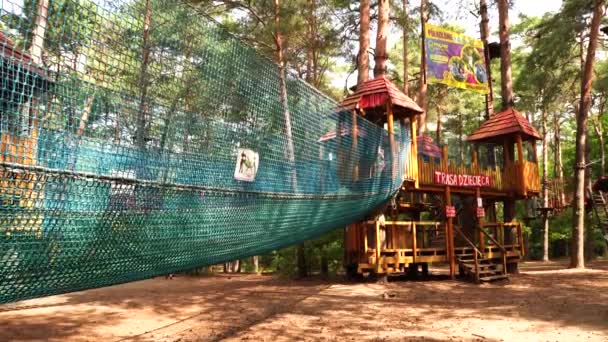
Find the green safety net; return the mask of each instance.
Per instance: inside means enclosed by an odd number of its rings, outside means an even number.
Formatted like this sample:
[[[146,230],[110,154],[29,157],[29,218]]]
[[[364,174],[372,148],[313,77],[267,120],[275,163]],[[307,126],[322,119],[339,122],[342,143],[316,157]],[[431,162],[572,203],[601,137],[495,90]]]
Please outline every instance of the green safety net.
[[[127,282],[264,253],[311,238],[362,219],[394,194],[401,184],[401,172],[410,143],[405,125],[397,133],[398,153],[390,153],[388,133],[383,128],[359,118],[357,136],[353,138],[351,113],[341,111],[337,103],[296,77],[287,76],[287,105],[282,104],[278,66],[204,15],[178,1],[0,0],[1,105],[0,110],[0,303]]]

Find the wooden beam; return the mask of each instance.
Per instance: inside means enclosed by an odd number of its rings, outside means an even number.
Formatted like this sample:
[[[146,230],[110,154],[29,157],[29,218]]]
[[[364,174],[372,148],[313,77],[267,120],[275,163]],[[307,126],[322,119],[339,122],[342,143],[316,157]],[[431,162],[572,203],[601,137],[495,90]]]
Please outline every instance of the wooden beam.
[[[503,167],[504,167],[512,161],[510,157],[510,144],[508,140],[504,140],[503,143],[503,159],[504,163]]]
[[[485,247],[484,235],[482,231],[482,230],[484,226],[484,218],[482,217],[478,217],[478,226],[479,232],[478,230],[479,236],[479,249],[483,251]],[[479,188],[476,188],[476,198],[481,198],[481,196]]]
[[[520,193],[523,197],[527,195],[527,181],[525,175],[525,162],[523,152],[523,144],[521,134],[517,134],[516,139],[517,149],[519,164],[520,186]]]
[[[358,115],[354,109],[352,112],[352,141],[350,157],[351,159],[357,156],[358,142],[358,124],[357,119]],[[353,167],[352,173],[353,181],[358,181],[359,177],[359,163],[357,159],[352,165]]]
[[[447,226],[448,234],[447,238],[449,242],[448,254],[448,258],[450,266],[450,278],[453,279],[455,278],[455,264],[454,243],[453,222],[453,218],[447,218]],[[445,173],[448,173],[448,150],[445,144],[442,148],[442,168]],[[444,212],[448,206],[451,206],[451,192],[449,186],[445,186],[445,204],[446,208],[443,208]]]
[[[410,128],[412,143],[412,147],[410,151],[411,160],[412,164],[411,166],[415,182],[414,187],[417,188],[419,187],[419,178],[417,144],[417,129],[416,120],[417,120],[416,116],[410,116]]]
[[[474,172],[479,173],[478,154],[478,145],[476,144],[475,143],[472,149],[472,167],[474,171]]]
[[[391,180],[394,180],[397,174],[396,170],[397,164],[396,162],[398,158],[396,151],[394,132],[394,120],[392,104],[389,102],[387,102],[387,124],[389,139],[389,145],[391,156]]]
[[[453,220],[452,218],[447,218],[447,227],[449,235],[447,237],[449,241],[448,257],[450,268],[450,278],[453,279],[455,278],[455,262],[454,243]],[[451,198],[450,187],[446,186],[445,191],[445,195],[446,201],[445,199],[446,207],[451,205]]]
[[[381,249],[380,232],[380,222],[376,220],[375,225],[376,245],[376,272],[380,274],[380,258],[381,254],[380,249]]]
[[[417,231],[416,222],[413,222],[412,225],[412,240],[413,254],[413,258],[412,262],[415,263],[416,263],[417,245]]]

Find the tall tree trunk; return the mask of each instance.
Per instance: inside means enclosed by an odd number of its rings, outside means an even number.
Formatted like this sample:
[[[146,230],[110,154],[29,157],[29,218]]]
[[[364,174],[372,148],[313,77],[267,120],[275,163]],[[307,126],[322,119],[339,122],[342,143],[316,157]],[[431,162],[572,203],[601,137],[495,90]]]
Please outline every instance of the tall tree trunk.
[[[297,274],[299,278],[303,278],[307,277],[308,273],[308,269],[306,260],[305,245],[306,244],[302,243],[297,246],[296,254]]]
[[[509,34],[509,15],[508,0],[498,0],[499,20],[499,34],[501,49],[500,48],[501,60],[501,84],[502,104],[503,110],[513,106],[514,102],[514,97],[512,83],[511,52],[510,51],[511,48]]]
[[[563,165],[561,145],[561,130],[558,113],[555,113],[553,118],[554,144],[554,176],[556,179],[558,184],[556,186],[558,199],[560,207],[564,207],[566,203],[565,199]]]
[[[359,45],[358,64],[357,62],[358,70],[358,77],[357,86],[360,86],[369,79],[369,57],[368,52],[370,44],[370,0],[360,0],[360,22]]]
[[[571,267],[581,268],[585,268],[584,251],[584,247],[585,235],[584,231],[585,211],[584,204],[585,196],[585,163],[586,135],[588,116],[591,105],[591,89],[593,77],[593,71],[598,41],[599,29],[600,23],[604,13],[604,0],[594,0],[594,6],[593,17],[590,30],[589,42],[585,64],[581,80],[581,88],[580,103],[577,115],[576,146],[574,171],[576,179],[576,187],[575,194],[572,237],[574,241],[572,245],[576,250],[571,252]]]
[[[480,37],[484,45],[484,57],[487,70],[489,93],[485,95],[486,107],[485,115],[484,117],[487,121],[493,113],[493,93],[492,89],[491,68],[491,62],[489,54],[488,44],[489,34],[489,18],[488,11],[487,0],[480,0],[480,15],[481,19],[480,26]]]
[[[255,255],[257,256],[253,256],[252,259],[254,269],[254,273],[259,274],[259,256]]]
[[[49,0],[38,0],[36,11],[35,25],[32,34],[32,42],[29,51],[32,60],[35,64],[42,65],[42,53],[44,49],[44,44],[46,31]]]
[[[461,112],[460,111],[458,115],[459,119],[458,130],[459,150],[459,161],[461,165],[464,164],[464,141],[463,137],[464,133],[464,125],[463,116]]]
[[[603,129],[601,120],[601,116],[594,120],[594,128],[597,135],[599,144],[600,160],[601,169],[600,170],[600,175],[603,176],[605,175],[606,160],[605,155],[605,146],[603,134]]]
[[[599,109],[598,113],[594,121],[594,126],[596,133],[598,137],[600,154],[601,167],[600,174],[602,177],[605,176],[606,163],[605,146],[604,138],[603,134],[604,130],[603,125],[603,117],[606,100],[600,97],[600,102]]]
[[[145,5],[145,13],[143,35],[143,43],[142,62],[140,76],[140,83],[141,91],[137,122],[136,137],[136,144],[142,151],[145,147],[146,141],[146,134],[147,118],[149,107],[147,96],[149,83],[148,76],[148,70],[150,55],[150,41],[149,43],[151,13],[150,0],[146,0]]]
[[[375,52],[374,78],[382,76],[386,73],[387,47],[387,39],[389,32],[389,23],[390,5],[389,0],[379,0],[378,15],[378,23]]]
[[[284,131],[286,138],[286,152],[288,161],[290,165],[293,191],[295,194],[298,190],[298,186],[296,169],[295,164],[295,153],[293,141],[291,119],[287,94],[286,77],[286,69],[284,61],[284,55],[282,39],[282,33],[280,27],[280,0],[274,0],[275,20],[275,32],[276,56],[279,69],[280,95],[281,107],[282,105],[284,120]]]
[[[548,156],[547,149],[548,144],[547,129],[547,116],[544,110],[541,114],[542,134],[543,138],[542,143],[542,186],[543,208],[549,208],[547,169]],[[544,209],[542,213],[543,227],[543,261],[548,262],[549,260],[549,226],[548,213]]]
[[[409,31],[408,26],[408,21],[409,23],[408,17],[407,6],[408,2],[407,0],[403,0],[403,17],[404,15],[403,22],[403,93],[410,97],[409,90],[409,66],[408,45],[409,41],[408,36]]]
[[[425,27],[428,20],[428,11],[427,0],[421,0],[420,10],[421,28],[421,57],[420,78],[420,82],[418,102],[419,106],[423,109],[423,113],[419,116],[418,123],[418,129],[419,135],[423,135],[426,131],[427,101],[427,90],[426,69],[425,32]]]
[[[306,18],[307,24],[307,33],[308,43],[306,46],[306,81],[311,84],[313,83],[313,66],[314,42],[315,38],[314,29],[314,0],[308,0],[307,5],[307,14]]]

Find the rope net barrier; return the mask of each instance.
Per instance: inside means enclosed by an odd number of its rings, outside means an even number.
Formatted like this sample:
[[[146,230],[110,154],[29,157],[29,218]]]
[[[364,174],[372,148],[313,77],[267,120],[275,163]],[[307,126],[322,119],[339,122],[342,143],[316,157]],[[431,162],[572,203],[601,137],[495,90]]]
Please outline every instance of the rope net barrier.
[[[352,134],[352,113],[339,110],[338,104],[300,79],[287,76],[287,103],[282,102],[278,66],[209,18],[178,1],[0,0],[1,107],[0,112],[0,303],[127,282],[261,254],[311,238],[360,219],[385,202],[399,188],[410,137],[404,128],[396,135],[400,153],[390,153],[388,134],[383,128],[358,118],[356,138]]]

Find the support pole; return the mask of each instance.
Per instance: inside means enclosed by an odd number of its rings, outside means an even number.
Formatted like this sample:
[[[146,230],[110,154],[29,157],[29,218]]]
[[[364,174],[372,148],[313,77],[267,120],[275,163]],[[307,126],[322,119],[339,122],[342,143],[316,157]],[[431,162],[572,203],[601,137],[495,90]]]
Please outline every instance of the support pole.
[[[417,251],[417,226],[416,222],[413,222],[412,225],[412,246],[413,250],[412,257],[412,263],[415,264],[416,264],[417,260],[417,255],[416,257]]]
[[[484,217],[478,217],[479,235],[479,248],[482,253],[484,253],[485,246],[484,235],[482,231],[484,226]],[[476,189],[476,202],[478,198],[481,198],[480,192],[480,188],[478,186]]]
[[[412,164],[411,166],[412,170],[412,175],[414,176],[415,184],[415,188],[419,188],[419,172],[418,165],[417,142],[417,131],[416,116],[410,116],[410,129],[412,142],[412,147],[410,153]]]
[[[352,139],[351,152],[350,157],[352,162],[352,158],[357,155],[358,143],[358,126],[357,119],[358,115],[354,109],[352,112]],[[354,182],[358,181],[359,177],[359,161],[355,160],[352,164],[352,178]]]
[[[380,259],[381,253],[380,248],[381,250],[380,231],[380,223],[377,219],[375,222],[376,248],[376,273],[379,274],[380,272]]]
[[[447,222],[449,246],[448,256],[450,271],[450,278],[455,280],[455,250],[454,239],[453,220],[451,217],[447,218]],[[450,187],[446,185],[445,192],[446,202],[446,207],[451,205],[451,196]]]
[[[389,139],[389,145],[391,156],[391,181],[394,181],[397,174],[396,171],[396,153],[394,131],[394,119],[393,114],[392,105],[389,101],[387,104],[387,124]]]
[[[453,218],[449,217],[449,219],[446,214],[446,223],[448,232],[448,236],[447,238],[449,242],[448,258],[450,267],[450,278],[453,279],[455,278],[455,252],[454,237],[453,222]],[[444,172],[448,174],[448,151],[447,146],[443,145],[442,148],[442,167]],[[449,206],[451,206],[451,194],[450,187],[446,185],[445,190],[445,206],[444,210]]]
[[[525,197],[527,194],[527,181],[525,177],[525,162],[523,152],[523,145],[522,138],[520,134],[517,134],[516,139],[518,158],[519,162],[520,194]]]

